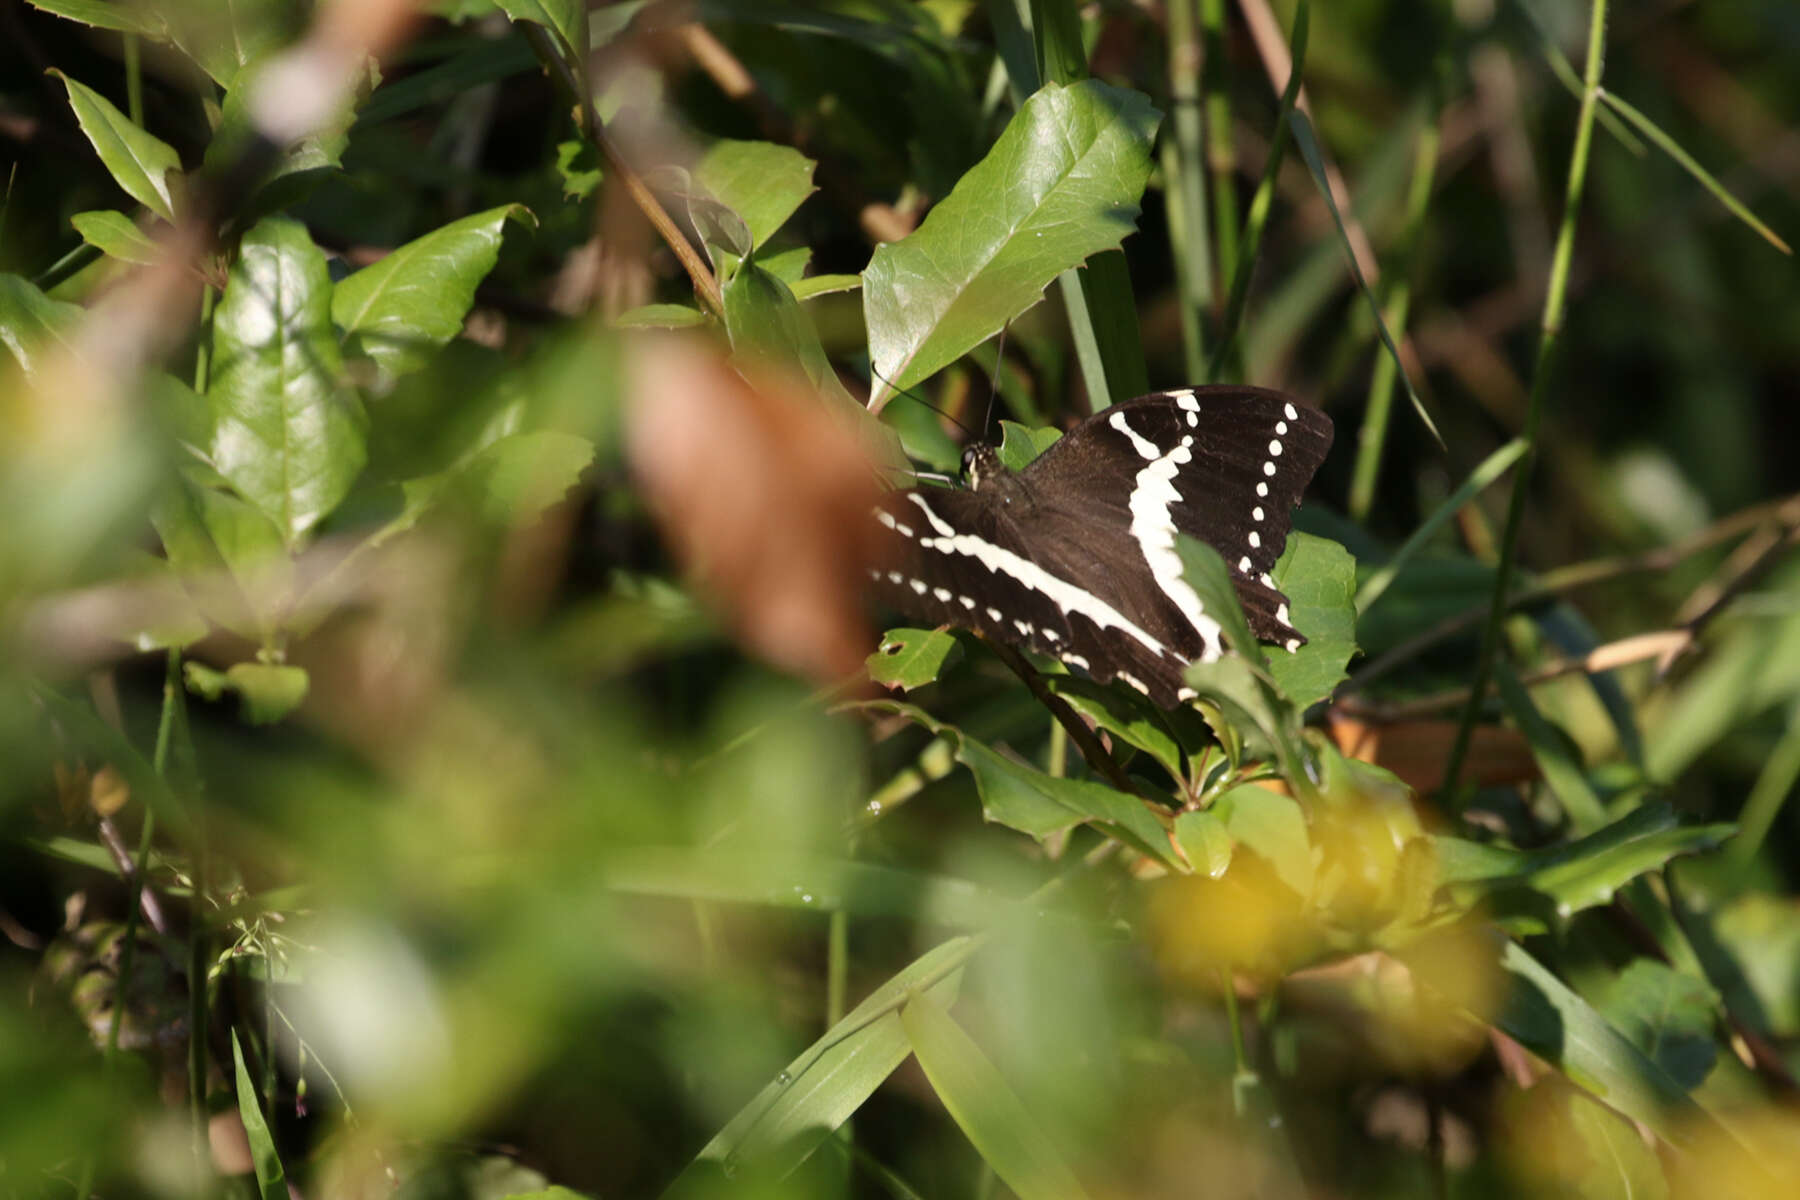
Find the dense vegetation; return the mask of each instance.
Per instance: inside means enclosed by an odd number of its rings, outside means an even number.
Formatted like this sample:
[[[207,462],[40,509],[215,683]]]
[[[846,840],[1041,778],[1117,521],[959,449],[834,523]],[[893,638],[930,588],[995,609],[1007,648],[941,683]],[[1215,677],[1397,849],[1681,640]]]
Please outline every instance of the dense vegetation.
[[[1679,4],[1225,0],[712,0],[584,5],[583,0],[0,0],[0,502],[0,1195],[817,1196],[1784,1195],[1800,1166],[1800,829],[1787,802],[1800,776],[1800,474],[1792,452],[1800,331],[1789,236],[1799,226],[1800,20],[1789,0]],[[872,629],[859,590],[876,481],[951,469],[972,432],[1020,467],[1082,416],[1143,391],[1212,381],[1281,386],[1331,414],[1338,436],[1276,573],[1308,643],[1292,653],[1248,637],[1217,554],[1188,543],[1183,563],[1238,653],[1188,673],[1200,700],[1176,713],[953,629]]]

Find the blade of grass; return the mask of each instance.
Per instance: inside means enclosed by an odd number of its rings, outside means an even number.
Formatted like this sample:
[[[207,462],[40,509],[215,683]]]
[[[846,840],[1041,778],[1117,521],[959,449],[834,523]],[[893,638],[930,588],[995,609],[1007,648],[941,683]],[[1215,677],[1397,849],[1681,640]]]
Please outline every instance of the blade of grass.
[[[239,1111],[246,1133],[261,1200],[288,1200],[289,1195],[281,1162],[268,1126],[257,1100],[257,1093],[249,1074],[235,1028],[231,1034],[237,1096]]]
[[[1793,791],[1796,780],[1800,778],[1800,709],[1790,712],[1787,728],[1770,752],[1763,768],[1756,779],[1739,817],[1740,832],[1727,851],[1728,861],[1740,870],[1731,872],[1732,877],[1741,877],[1741,871],[1748,868],[1759,852],[1781,808]]]
[[[1060,1200],[1087,1195],[1054,1143],[985,1054],[936,997],[922,991],[911,998],[899,1015],[914,1053],[938,1097],[988,1165],[1022,1200]]]
[[[1207,382],[1217,382],[1228,357],[1236,358],[1241,354],[1237,337],[1247,299],[1250,279],[1266,224],[1285,147],[1285,136],[1290,128],[1300,87],[1309,31],[1309,4],[1301,0],[1296,8],[1290,42],[1292,69],[1279,103],[1276,123],[1263,175],[1247,213],[1240,255],[1237,259],[1218,340],[1215,344],[1206,374]]]
[[[1758,218],[1676,142],[1640,111],[1616,95],[1601,88],[1598,97],[1616,111],[1648,139],[1672,158],[1716,198],[1729,211],[1781,252],[1791,256],[1792,251],[1789,245]]]
[[[1220,281],[1235,277],[1237,267],[1238,208],[1235,180],[1235,153],[1232,139],[1225,29],[1225,0],[1200,0],[1202,35],[1201,83],[1204,107],[1207,165],[1213,188],[1213,216]]]
[[[1515,438],[1489,455],[1465,480],[1407,539],[1389,561],[1371,575],[1358,590],[1355,603],[1358,616],[1368,611],[1392,583],[1409,560],[1427,544],[1436,531],[1473,498],[1502,476],[1526,451],[1524,439]]]
[[[1198,380],[1205,361],[1201,315],[1212,303],[1211,267],[1208,243],[1200,74],[1204,59],[1195,11],[1197,0],[1170,0],[1168,6],[1168,66],[1172,107],[1171,127],[1173,135],[1163,143],[1164,184],[1168,199],[1166,214],[1177,275],[1184,357],[1189,379]]]
[[[1522,17],[1536,37],[1543,56],[1556,78],[1571,95],[1579,99],[1582,93],[1581,78],[1554,40],[1538,12],[1525,0],[1513,0],[1510,8]],[[1596,119],[1634,157],[1645,157],[1647,148],[1612,114],[1602,110],[1596,113]]]
[[[1354,280],[1368,303],[1380,338],[1395,363],[1397,378],[1404,387],[1417,415],[1441,447],[1444,441],[1425,408],[1401,362],[1398,347],[1381,312],[1381,307],[1358,264],[1343,217],[1333,197],[1323,158],[1309,120],[1297,107],[1289,116],[1289,123],[1296,146],[1332,216]]]
[[[1441,139],[1438,117],[1441,110],[1435,85],[1430,117],[1422,124],[1417,138],[1411,182],[1406,203],[1405,225],[1393,268],[1387,271],[1383,280],[1385,318],[1390,328],[1405,329],[1409,311],[1411,266],[1417,250],[1434,179]],[[1363,423],[1359,435],[1358,451],[1349,500],[1351,519],[1365,521],[1372,505],[1390,415],[1397,360],[1392,356],[1376,356]]]
[[[1529,483],[1535,460],[1548,388],[1547,377],[1562,322],[1576,225],[1583,195],[1604,61],[1606,0],[1592,0],[1583,92],[1571,154],[1564,208],[1553,253],[1523,434],[1527,447],[1514,476],[1492,594],[1467,704],[1463,710],[1445,767],[1444,796],[1455,808],[1462,770],[1482,700],[1491,676],[1506,613]]]

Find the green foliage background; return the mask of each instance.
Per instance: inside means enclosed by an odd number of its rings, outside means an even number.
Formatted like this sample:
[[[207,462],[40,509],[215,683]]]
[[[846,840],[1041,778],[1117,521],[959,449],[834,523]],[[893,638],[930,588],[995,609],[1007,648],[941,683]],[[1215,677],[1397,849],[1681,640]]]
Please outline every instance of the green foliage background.
[[[353,39],[343,96],[289,144],[258,143],[269,88],[354,4],[0,0],[0,506],[0,1194],[614,1196],[1772,1195],[1799,1166],[1800,925],[1790,796],[1800,775],[1800,573],[1791,408],[1800,388],[1794,260],[1800,23],[1787,0],[1649,6],[1060,0],[626,3],[436,0],[377,65]],[[751,375],[782,369],[888,455],[953,470],[960,423],[993,434],[1016,469],[1084,414],[1146,390],[1232,380],[1286,388],[1324,406],[1339,434],[1277,573],[1309,644],[1292,654],[1248,638],[1217,554],[1190,543],[1182,558],[1239,653],[1189,674],[1202,703],[1174,714],[1038,662],[1029,689],[967,633],[897,628],[869,645],[886,700],[844,700],[746,655],[682,576],[629,468],[634,353],[672,326]]]

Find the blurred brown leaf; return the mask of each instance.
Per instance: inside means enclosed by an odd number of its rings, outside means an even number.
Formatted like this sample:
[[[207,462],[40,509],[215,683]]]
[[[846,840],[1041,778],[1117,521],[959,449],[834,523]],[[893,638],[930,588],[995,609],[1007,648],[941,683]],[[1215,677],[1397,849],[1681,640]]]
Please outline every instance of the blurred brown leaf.
[[[851,424],[828,409],[815,392],[790,380],[759,378],[753,386],[702,338],[658,337],[641,338],[631,349],[628,394],[628,452],[632,469],[677,558],[736,637],[750,652],[784,669],[825,684],[858,674],[872,641],[862,601],[863,580],[878,543],[870,513],[881,492],[868,451]]]

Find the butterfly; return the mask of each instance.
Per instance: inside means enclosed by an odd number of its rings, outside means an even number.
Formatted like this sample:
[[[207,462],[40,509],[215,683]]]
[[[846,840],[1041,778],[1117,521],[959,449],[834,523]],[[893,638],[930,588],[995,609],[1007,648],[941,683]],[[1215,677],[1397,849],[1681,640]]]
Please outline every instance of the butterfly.
[[[889,493],[876,509],[888,552],[871,574],[876,600],[922,626],[962,626],[999,642],[1049,655],[1103,683],[1118,679],[1169,709],[1194,696],[1182,678],[1189,663],[1214,659],[1225,651],[1218,622],[1183,576],[1175,535],[1184,533],[1212,546],[1224,558],[1251,630],[1258,638],[1296,649],[1303,641],[1269,572],[1286,544],[1292,510],[1331,445],[1333,429],[1330,419],[1280,391],[1220,385],[1153,393],[1119,404],[1088,417],[1018,473],[1005,469],[992,446],[977,442],[964,451],[964,488],[920,487]]]

